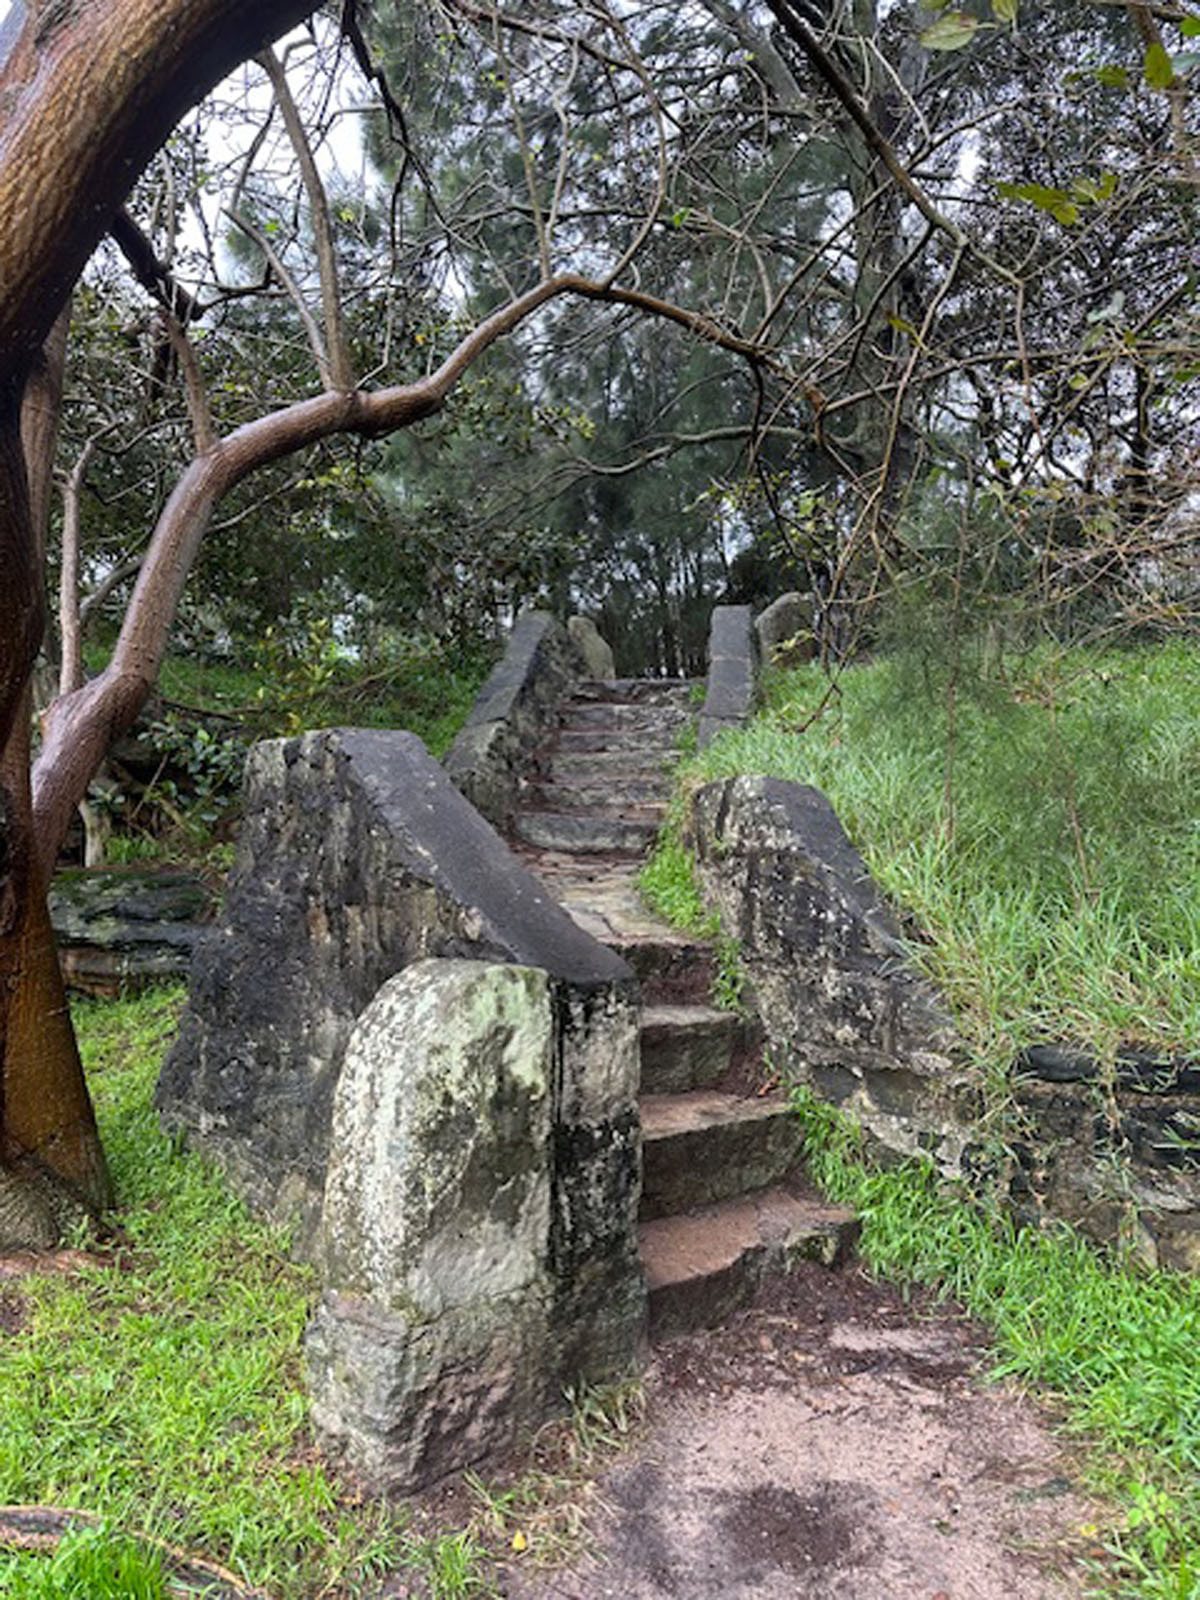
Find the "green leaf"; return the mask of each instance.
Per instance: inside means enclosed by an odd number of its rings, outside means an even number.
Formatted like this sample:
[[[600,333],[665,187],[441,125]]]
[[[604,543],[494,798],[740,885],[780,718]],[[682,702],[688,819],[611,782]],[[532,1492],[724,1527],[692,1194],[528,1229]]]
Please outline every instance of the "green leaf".
[[[1183,36],[1189,38],[1200,37],[1200,17],[1188,14],[1184,16],[1180,25]]]
[[[945,13],[921,33],[920,42],[929,50],[948,51],[960,49],[971,42],[979,26],[978,20],[962,12],[957,11]]]
[[[1174,72],[1170,58],[1165,48],[1161,43],[1155,42],[1149,46],[1145,54],[1144,73],[1146,83],[1152,88],[1162,90],[1169,89],[1174,79]]]
[[[997,21],[1003,24],[1015,24],[1018,15],[1019,5],[1019,0],[992,0],[992,10]]]
[[[1040,210],[1047,211],[1065,226],[1073,225],[1078,219],[1079,213],[1078,206],[1066,190],[1035,183],[1016,184],[1009,182],[1001,182],[996,185],[998,193],[1005,198],[1022,200],[1031,204]]]
[[[1112,88],[1123,89],[1127,88],[1129,75],[1126,67],[1110,63],[1096,69],[1094,75],[1097,81],[1103,86]]]

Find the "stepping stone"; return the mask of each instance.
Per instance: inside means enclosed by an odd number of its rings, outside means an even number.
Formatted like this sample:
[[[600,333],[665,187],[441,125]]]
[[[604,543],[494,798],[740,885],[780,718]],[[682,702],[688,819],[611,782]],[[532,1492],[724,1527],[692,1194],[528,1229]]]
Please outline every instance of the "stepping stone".
[[[552,851],[614,853],[640,856],[648,850],[658,832],[659,820],[632,820],[586,813],[524,811],[517,814],[514,826],[515,835],[527,844]]]
[[[644,1006],[641,1024],[641,1093],[659,1096],[715,1087],[728,1073],[740,1032],[740,1021],[733,1013],[711,1007],[663,1004]]]
[[[651,1338],[662,1338],[716,1324],[750,1300],[765,1278],[790,1271],[799,1261],[816,1261],[831,1268],[840,1265],[852,1251],[858,1235],[858,1220],[846,1209],[777,1186],[686,1214],[644,1222],[639,1228],[640,1250],[648,1288]]]
[[[798,1162],[801,1140],[800,1125],[783,1100],[772,1097],[743,1097],[703,1089],[682,1094],[643,1096],[639,1102],[643,1134],[643,1186],[639,1216],[643,1221],[682,1212],[764,1188],[782,1179]]]

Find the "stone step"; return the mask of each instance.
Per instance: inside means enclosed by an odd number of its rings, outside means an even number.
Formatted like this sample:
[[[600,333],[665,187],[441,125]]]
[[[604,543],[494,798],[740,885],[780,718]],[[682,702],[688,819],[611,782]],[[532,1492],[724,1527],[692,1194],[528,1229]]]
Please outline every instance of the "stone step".
[[[572,774],[556,775],[552,767],[550,776],[531,786],[529,793],[529,804],[536,809],[563,810],[575,809],[624,810],[651,807],[659,817],[665,814],[671,791],[670,779],[665,775],[633,776],[619,775],[611,771],[604,775]]]
[[[674,730],[626,729],[611,729],[563,726],[558,732],[556,752],[585,752],[593,754],[601,751],[613,754],[636,755],[639,759],[639,765],[650,766],[661,761],[677,759],[679,752],[675,743]]]
[[[592,702],[634,702],[690,705],[694,682],[703,684],[703,680],[645,678],[625,679],[607,680],[585,679],[577,683],[567,703]]]
[[[619,816],[607,816],[583,812],[530,811],[519,812],[513,825],[516,836],[525,843],[548,851],[640,855],[648,850],[658,831],[659,821],[653,818],[627,820]]]
[[[601,815],[617,813],[650,820],[661,820],[668,807],[669,785],[665,778],[629,779],[612,773],[607,780],[591,778],[580,781],[575,775],[565,780],[544,779],[531,787],[522,801],[529,809],[548,810],[591,810]]]
[[[711,946],[700,943],[683,934],[674,937],[666,934],[630,934],[604,940],[630,965],[639,979],[644,1003],[652,1004],[702,1004],[711,993],[716,974],[716,960]],[[568,911],[575,915],[574,907],[567,905]]]
[[[671,736],[690,719],[687,707],[636,702],[601,701],[577,703],[566,701],[563,708],[563,727],[577,729],[600,729],[610,731],[650,731]]]
[[[642,1221],[675,1214],[745,1194],[780,1181],[797,1163],[801,1139],[800,1124],[782,1099],[771,1097],[744,1097],[704,1089],[683,1094],[643,1096],[639,1102],[643,1136],[643,1187],[640,1214]]]
[[[851,1212],[818,1199],[777,1186],[684,1215],[643,1222],[639,1230],[641,1255],[648,1288],[651,1338],[663,1338],[716,1324],[750,1300],[765,1278],[786,1273],[801,1261],[816,1261],[831,1268],[839,1265],[850,1255],[858,1234],[858,1222]]]
[[[699,1005],[660,1004],[644,1006],[641,1021],[641,1093],[648,1095],[681,1094],[692,1090],[714,1088],[729,1073],[740,1032],[740,1021],[732,1012]]]
[[[611,781],[614,776],[643,780],[654,780],[667,776],[679,757],[679,752],[673,747],[669,750],[653,747],[648,750],[608,749],[604,747],[589,749],[564,748],[560,746],[551,751],[546,761],[546,770],[555,781],[573,781],[578,777],[600,781],[607,778]]]

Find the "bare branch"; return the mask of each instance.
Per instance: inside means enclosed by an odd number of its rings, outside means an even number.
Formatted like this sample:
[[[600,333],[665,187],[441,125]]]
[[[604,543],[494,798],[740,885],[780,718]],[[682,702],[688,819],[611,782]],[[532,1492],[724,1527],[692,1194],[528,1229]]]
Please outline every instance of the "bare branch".
[[[327,198],[304,126],[291,93],[284,70],[272,50],[266,50],[258,59],[269,77],[300,171],[308,206],[317,259],[328,362],[328,385],[338,389],[352,389],[354,384],[343,320],[339,277],[333,231]]]

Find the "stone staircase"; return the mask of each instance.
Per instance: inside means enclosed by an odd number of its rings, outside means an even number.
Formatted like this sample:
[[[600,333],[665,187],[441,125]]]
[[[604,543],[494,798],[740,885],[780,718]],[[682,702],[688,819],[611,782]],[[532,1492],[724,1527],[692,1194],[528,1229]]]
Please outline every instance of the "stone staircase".
[[[680,735],[692,718],[691,689],[683,680],[583,681],[564,705],[561,725],[539,754],[536,777],[527,782],[514,824],[514,847],[583,928],[624,956],[639,976],[644,1000],[641,1030],[641,1109],[644,1167],[640,1246],[649,1286],[651,1334],[660,1337],[715,1323],[751,1296],[763,1277],[803,1258],[838,1264],[854,1241],[855,1219],[808,1192],[798,1178],[799,1133],[781,1097],[762,1088],[753,1031],[736,1016],[707,1003],[714,974],[713,950],[704,942],[673,929],[646,910],[637,890],[636,875],[665,815]]]

